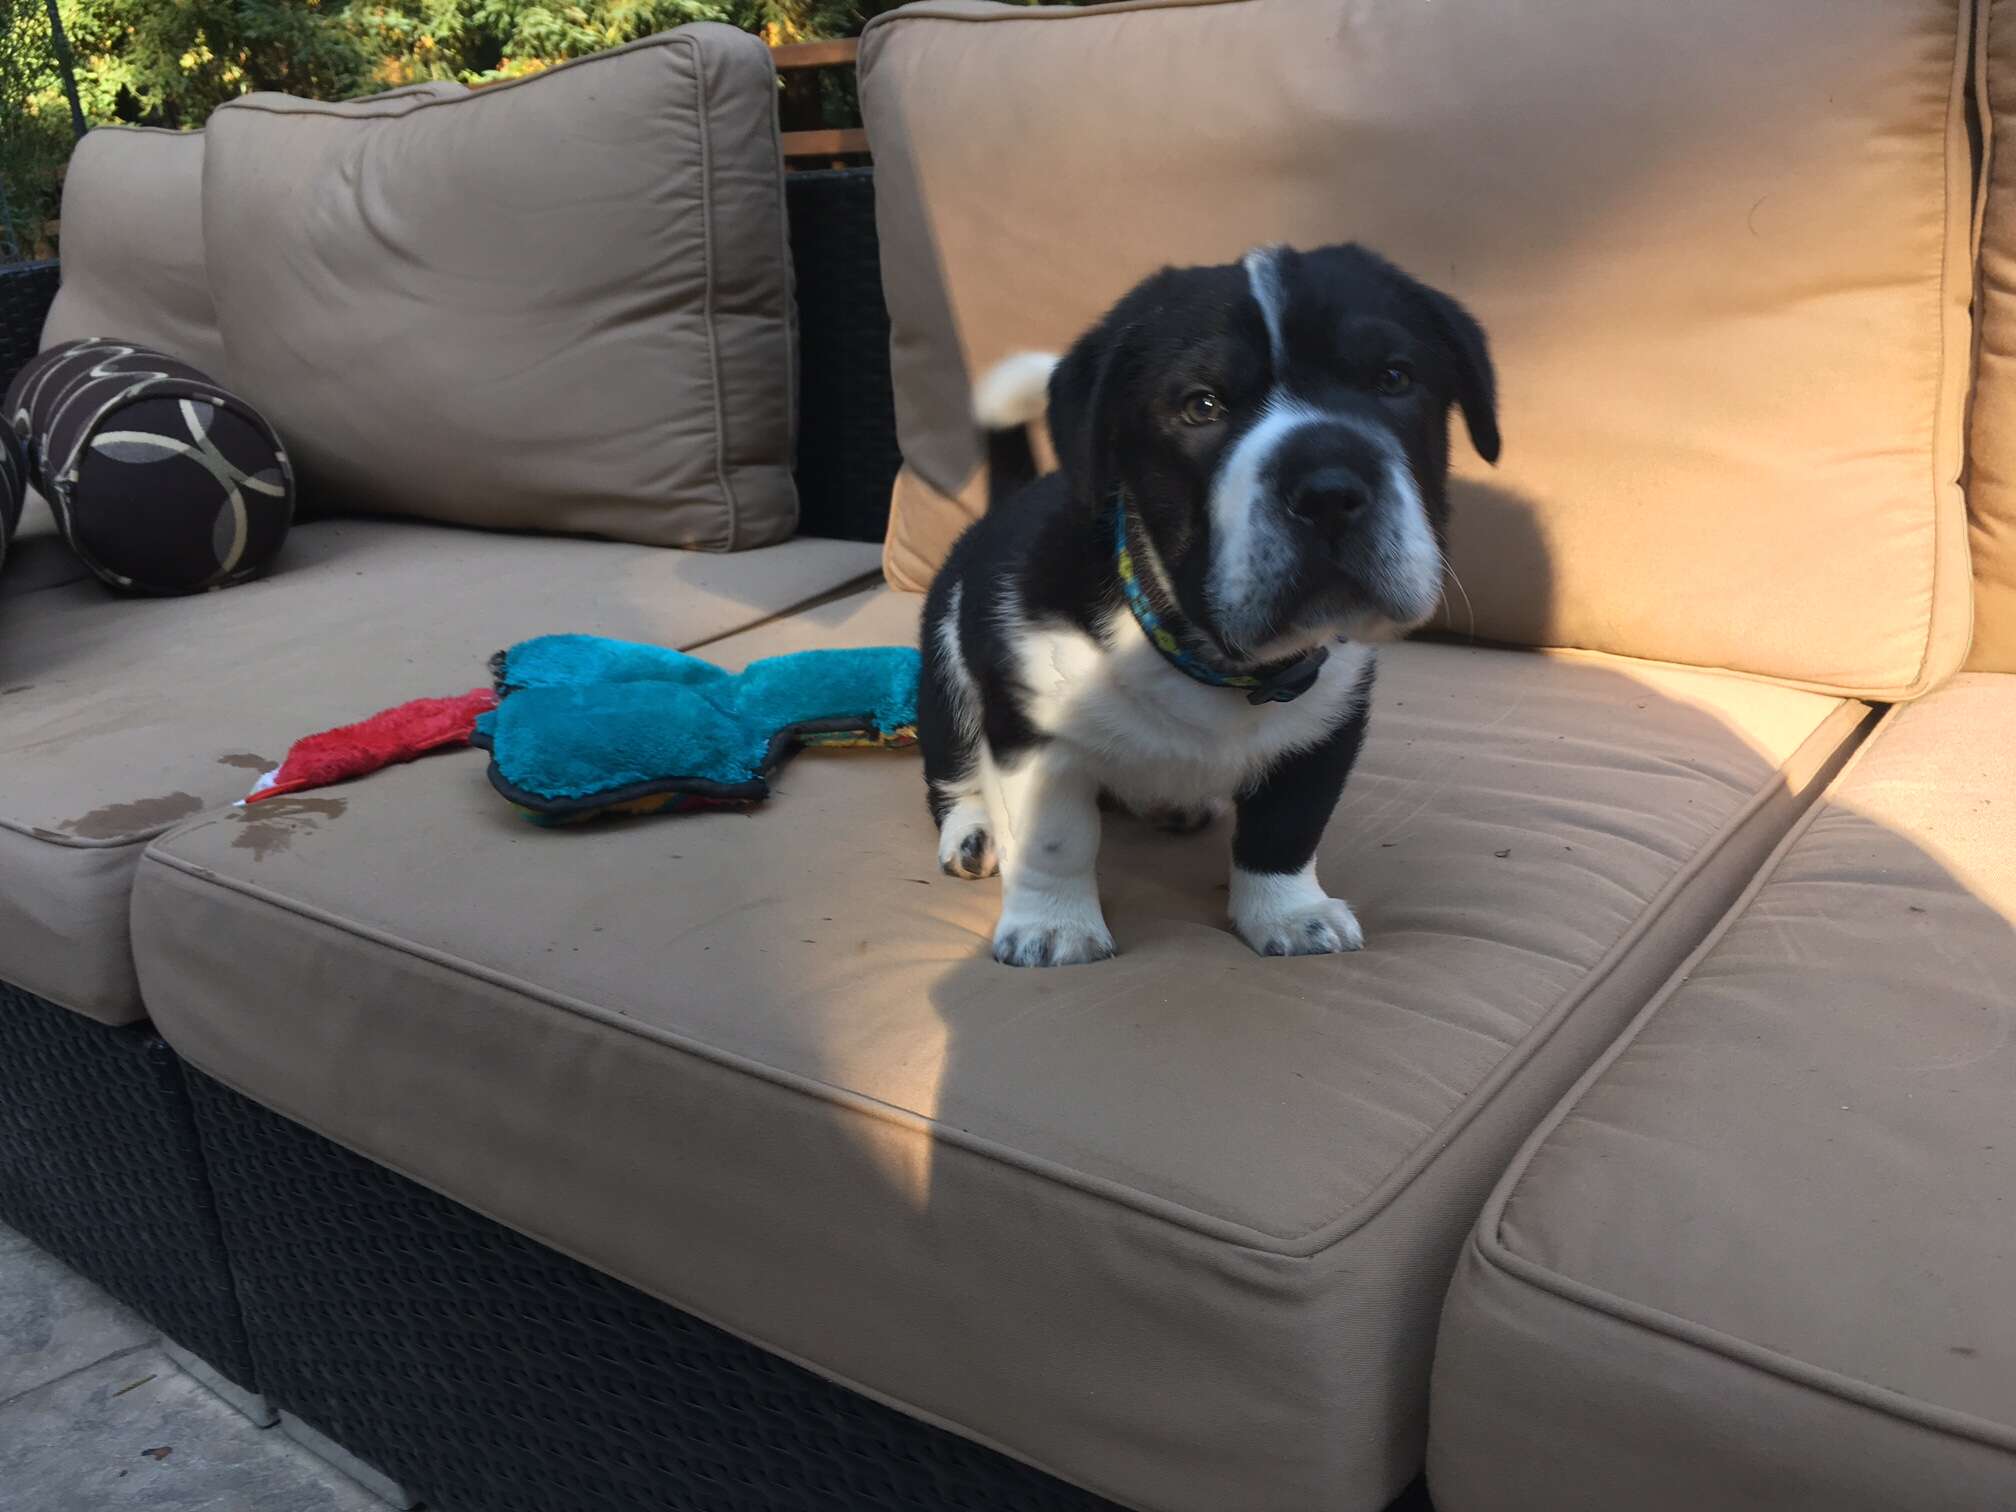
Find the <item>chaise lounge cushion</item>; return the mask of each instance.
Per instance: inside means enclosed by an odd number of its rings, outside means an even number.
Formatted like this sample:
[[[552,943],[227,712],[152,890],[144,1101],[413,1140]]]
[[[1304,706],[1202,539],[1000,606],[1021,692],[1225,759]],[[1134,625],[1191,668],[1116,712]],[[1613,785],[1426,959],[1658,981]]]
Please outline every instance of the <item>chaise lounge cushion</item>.
[[[1419,1464],[1433,1318],[1464,1233],[1516,1142],[1647,998],[1738,890],[1865,716],[1857,705],[1749,681],[1588,657],[1410,644],[1385,652],[1370,743],[1325,844],[1325,878],[1359,905],[1370,946],[1355,957],[1259,959],[1223,923],[1225,829],[1179,841],[1111,820],[1101,877],[1120,956],[1094,967],[1018,972],[988,959],[998,888],[940,875],[915,757],[883,752],[800,755],[754,817],[699,815],[555,832],[525,825],[487,784],[478,752],[397,768],[343,790],[340,810],[217,813],[154,843],[135,889],[135,954],[156,1024],[198,1068],[338,1141],[761,1344],[1130,1504],[1175,1512],[1377,1510]],[[709,648],[722,664],[812,646],[911,642],[918,600],[882,590],[798,614]]]
[[[396,101],[365,112],[268,95],[243,96],[212,114],[203,183],[204,238],[231,382],[270,416],[294,455],[310,508],[320,493],[359,508],[468,525],[586,534],[647,544],[735,551],[789,538],[798,522],[793,478],[794,322],[773,67],[762,41],[724,25],[693,25],[454,99]]]
[[[1464,1255],[1445,1315],[1435,1369],[1430,1485],[1441,1512],[1697,1512],[1987,1512],[2016,1505],[2016,1200],[2016,676],[1969,675],[1891,716],[1715,939],[1549,1119],[1497,1188]]]
[[[1255,242],[1362,240],[1470,304],[1490,331],[1499,369],[1505,456],[1493,471],[1459,443],[1451,555],[1468,595],[1449,594],[1454,628],[1508,643],[1572,646],[1759,674],[1856,696],[1906,696],[1934,686],[1963,660],[1971,621],[1960,461],[1969,347],[1968,0],[1695,0],[1681,5],[1610,0],[1442,0],[1310,8],[1299,0],[1035,8],[936,0],[878,17],[862,40],[862,102],[873,145],[898,423],[907,466],[897,486],[886,557],[892,583],[920,590],[986,492],[967,379],[1015,350],[1067,343],[1133,282],[1164,262],[1227,261]]]
[[[108,1023],[143,1016],[128,945],[128,895],[145,843],[190,815],[237,800],[294,739],[413,697],[463,692],[486,681],[489,654],[525,636],[569,628],[685,646],[753,624],[873,572],[872,546],[805,539],[726,559],[601,542],[504,536],[398,522],[327,522],[296,528],[272,578],[183,601],[115,601],[94,581],[0,596],[0,939],[0,978]]]

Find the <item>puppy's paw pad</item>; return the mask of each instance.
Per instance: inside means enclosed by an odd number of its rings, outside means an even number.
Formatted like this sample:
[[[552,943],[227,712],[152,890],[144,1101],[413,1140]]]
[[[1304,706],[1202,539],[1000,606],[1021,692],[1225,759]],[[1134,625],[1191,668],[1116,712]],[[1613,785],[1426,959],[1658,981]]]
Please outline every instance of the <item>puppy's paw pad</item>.
[[[1039,925],[1017,926],[1004,924],[995,934],[992,955],[998,963],[1020,967],[1047,967],[1086,964],[1111,958],[1116,952],[1110,933],[1102,926],[1096,929],[1074,925]]]
[[[1351,952],[1363,947],[1363,931],[1347,903],[1337,899],[1325,899],[1320,903],[1264,917],[1238,921],[1236,927],[1241,937],[1257,953],[1269,956],[1294,956]]]
[[[939,862],[944,874],[966,880],[979,880],[994,876],[999,868],[997,851],[990,830],[983,825],[975,825],[956,832],[949,829],[940,837]]]
[[[1206,803],[1193,806],[1160,806],[1150,809],[1145,816],[1156,828],[1171,834],[1184,835],[1194,833],[1208,827],[1223,815],[1227,806],[1221,801],[1214,800]]]

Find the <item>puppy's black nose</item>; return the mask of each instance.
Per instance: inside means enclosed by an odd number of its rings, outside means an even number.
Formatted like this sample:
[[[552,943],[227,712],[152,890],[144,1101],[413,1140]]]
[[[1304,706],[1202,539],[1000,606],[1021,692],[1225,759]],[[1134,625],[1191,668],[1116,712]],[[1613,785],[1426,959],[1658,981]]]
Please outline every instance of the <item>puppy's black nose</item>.
[[[1366,481],[1350,468],[1331,466],[1313,471],[1298,482],[1290,496],[1289,506],[1294,514],[1320,528],[1335,530],[1352,522],[1371,503],[1371,491]]]

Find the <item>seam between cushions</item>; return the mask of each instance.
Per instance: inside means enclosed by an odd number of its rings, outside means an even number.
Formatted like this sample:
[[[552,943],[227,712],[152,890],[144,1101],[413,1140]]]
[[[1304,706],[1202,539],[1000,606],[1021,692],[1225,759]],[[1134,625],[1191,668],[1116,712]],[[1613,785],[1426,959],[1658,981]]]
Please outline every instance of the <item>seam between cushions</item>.
[[[1625,1053],[1643,1029],[1711,953],[1779,871],[1786,856],[1829,806],[1839,789],[1860,766],[1905,705],[1887,709],[1859,747],[1782,838],[1728,908],[1614,1040],[1538,1124],[1506,1167],[1479,1220],[1478,1233],[1490,1232],[1495,1246],[1497,1229],[1511,1195],[1534,1155],[1611,1065]]]
[[[1895,687],[1853,687],[1744,669],[1672,660],[1569,644],[1516,642],[1427,630],[1413,638],[1436,644],[1490,650],[1506,650],[1545,655],[1606,658],[1638,666],[1711,676],[1820,696],[1842,701],[1886,704],[1932,691],[1928,688],[1901,695]],[[958,512],[962,519],[961,530],[978,518],[963,502],[963,495],[985,471],[985,461],[976,465],[961,488],[948,490],[906,457],[893,487],[900,489],[904,475],[931,492],[936,508]],[[899,538],[898,520],[917,512],[893,508],[885,538],[885,564],[891,547],[897,547],[908,557],[921,559],[922,550]],[[1922,678],[1930,653],[1929,629],[1915,677]],[[901,563],[907,579],[928,581],[935,571],[912,572]],[[920,595],[927,590],[890,582],[895,591]],[[1242,0],[1193,0],[1198,4],[1246,3]],[[1936,577],[1938,526],[1934,521],[1934,572]]]
[[[1940,626],[1941,584],[1946,532],[1956,527],[1943,521],[1948,495],[1957,491],[1967,452],[1966,417],[1975,377],[1972,366],[1972,297],[1966,309],[1970,332],[1966,355],[1958,359],[1969,363],[1960,392],[1959,415],[1949,417],[1955,344],[1952,275],[1954,224],[1954,158],[1966,144],[1965,109],[1971,79],[1970,56],[1976,30],[1968,0],[1961,0],[1954,21],[1955,55],[1948,93],[1942,159],[1942,180],[1937,382],[1930,426],[1933,443],[1928,449],[1931,514],[1929,589],[1922,649],[1917,669],[1903,695],[1907,697],[1929,691],[1926,680]],[[1952,484],[1942,483],[1938,440],[1942,419],[1950,419],[1960,432],[1956,444],[1959,461]],[[1970,156],[1967,176],[1970,202],[1967,215],[1968,277],[1973,280],[1973,167]],[[1957,665],[1964,666],[1971,651],[1974,615],[1970,591],[1963,630],[1968,644],[1961,649]],[[1963,545],[1969,528],[1964,494],[1958,504]],[[1990,0],[1972,0],[1986,7]]]
[[[1824,768],[1825,756],[1844,748],[1868,714],[1862,705],[1845,701],[1829,712],[1721,827],[1674,872],[1612,946],[1556,1004],[1528,1030],[1466,1098],[1337,1225],[1332,1241],[1346,1237],[1374,1219],[1496,1096],[1628,957],[1686,889],[1776,797],[1791,796],[1785,773],[1794,761],[1817,748]],[[1815,800],[1792,828],[1798,829],[1820,805]]]
[[[1261,1252],[1292,1258],[1311,1258],[1371,1223],[1491,1102],[1669,911],[1673,901],[1772,800],[1786,792],[1785,767],[1817,744],[1830,753],[1843,747],[1854,729],[1835,732],[1836,725],[1863,717],[1859,706],[1844,703],[1829,713],[1642,907],[1630,926],[1566,995],[1501,1057],[1488,1075],[1380,1181],[1337,1218],[1297,1235],[1276,1234],[980,1137],[865,1094],[762,1062],[513,975],[361,923],[153,848],[142,858],[196,885],[217,887],[335,930],[360,941],[440,967],[612,1029],[916,1132],[928,1138],[1033,1174],[1187,1230]]]
[[[1970,87],[1980,134],[1980,160],[1976,168],[1974,189],[1975,199],[1970,230],[1970,259],[1974,272],[1974,310],[1979,313],[1980,260],[1991,190],[1995,140],[1993,125],[1993,93],[1990,81],[1989,58],[1994,0],[1976,0],[1977,14],[1974,42],[1974,67]],[[1981,321],[1978,317],[1974,322],[1976,344],[1978,348]],[[1970,380],[1978,367],[1978,359],[1970,369]]]
[[[796,605],[734,629],[720,632],[684,645],[678,649],[690,653],[713,646],[737,636],[797,617],[808,611],[854,597],[868,597],[882,587],[880,571],[871,571]]]
[[[694,96],[700,141],[702,250],[703,254],[703,321],[707,334],[711,396],[714,414],[714,469],[728,519],[726,550],[733,552],[740,544],[740,509],[727,475],[726,407],[724,398],[721,350],[715,307],[717,270],[713,189],[714,171],[712,135],[710,129],[704,58],[695,47],[689,53],[694,72]]]
[[[773,93],[766,116],[775,165],[774,179],[779,253],[783,287],[785,318],[783,324],[785,378],[786,382],[785,436],[789,469],[795,474],[801,418],[799,414],[800,376],[800,338],[795,265],[790,243],[790,223],[779,112],[781,99],[773,60],[769,73]],[[792,532],[796,532],[803,514],[794,486]]]
[[[132,835],[101,839],[78,837],[0,817],[0,831],[15,834],[38,843],[60,848],[80,850],[107,850],[146,845],[199,815],[193,815]],[[213,812],[216,807],[228,806],[230,800],[224,800],[202,812]]]
[[[1798,820],[1722,918],[1628,1026],[1541,1122],[1505,1169],[1473,1232],[1472,1243],[1479,1259],[1501,1273],[1574,1304],[1581,1305],[1791,1381],[1897,1417],[1999,1449],[2016,1451],[2016,1430],[1918,1400],[1623,1297],[1550,1268],[1512,1249],[1501,1231],[1506,1209],[1535,1157],[1598,1082],[1626,1053],[1776,878],[1785,861],[1902,712],[1901,705],[1888,711],[1823,793]]]
[[[958,1420],[873,1387],[797,1352],[770,1343],[764,1336],[725,1321],[717,1315],[606,1264],[536,1228],[510,1221],[393,1161],[369,1153],[328,1132],[315,1121],[274,1106],[268,1099],[243,1087],[232,1078],[212,1071],[171,1044],[170,1048],[183,1063],[236,1094],[334,1144],[454,1204],[629,1287],[829,1381],[1056,1477],[1101,1495],[1120,1495],[1120,1491],[1079,1473],[1042,1461]]]

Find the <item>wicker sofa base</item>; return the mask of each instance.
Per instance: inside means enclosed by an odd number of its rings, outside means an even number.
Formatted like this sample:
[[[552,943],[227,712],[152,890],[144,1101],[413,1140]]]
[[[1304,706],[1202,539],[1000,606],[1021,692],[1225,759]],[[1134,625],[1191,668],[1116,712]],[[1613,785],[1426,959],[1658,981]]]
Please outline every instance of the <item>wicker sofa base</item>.
[[[0,1219],[109,1292],[240,1388],[255,1390],[253,1367],[180,1062],[147,1024],[112,1028],[0,982]]]
[[[647,1508],[723,1512],[1096,1512],[1113,1504],[831,1383],[562,1255],[367,1160],[191,1071],[189,1081],[266,1398],[310,1424],[441,1512],[630,1512]]]

